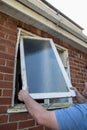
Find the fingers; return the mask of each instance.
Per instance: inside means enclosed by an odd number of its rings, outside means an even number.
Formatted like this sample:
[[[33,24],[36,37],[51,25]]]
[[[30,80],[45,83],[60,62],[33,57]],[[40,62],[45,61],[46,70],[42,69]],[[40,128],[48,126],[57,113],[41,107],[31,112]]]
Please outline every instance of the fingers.
[[[69,88],[75,91],[76,91],[78,90],[74,87],[71,87]]]
[[[69,88],[76,91],[78,90],[74,87]]]
[[[71,87],[69,88],[73,90],[74,88],[75,87]]]
[[[25,99],[29,97],[29,95],[28,90],[20,90],[18,94],[18,98],[20,101],[24,101]]]

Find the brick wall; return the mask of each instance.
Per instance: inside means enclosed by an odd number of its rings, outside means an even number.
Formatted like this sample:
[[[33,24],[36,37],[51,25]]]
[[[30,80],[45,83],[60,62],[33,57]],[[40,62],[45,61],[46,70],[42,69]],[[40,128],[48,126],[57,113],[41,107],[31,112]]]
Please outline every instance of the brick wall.
[[[34,27],[21,22],[14,19],[4,14],[0,13],[0,130],[21,130],[46,130],[48,129],[41,126],[40,126],[34,121],[30,115],[26,113],[10,114],[7,113],[7,109],[11,106],[12,94],[13,77],[14,63],[15,51],[17,35],[17,27],[21,27],[27,30],[40,36],[46,37],[53,38],[54,42],[65,47],[69,49],[70,66],[71,74],[71,78],[73,85],[77,87],[80,91],[83,89],[83,85],[86,80],[87,82],[87,67],[86,69],[87,63],[87,55],[77,50],[66,43],[61,41],[58,39],[38,29]]]
[[[70,56],[70,60],[71,74],[72,84],[76,87],[77,87],[80,92],[83,90],[84,86],[84,82],[87,82],[87,55],[82,53],[83,52],[80,52],[76,50],[70,50],[70,54],[69,52]]]

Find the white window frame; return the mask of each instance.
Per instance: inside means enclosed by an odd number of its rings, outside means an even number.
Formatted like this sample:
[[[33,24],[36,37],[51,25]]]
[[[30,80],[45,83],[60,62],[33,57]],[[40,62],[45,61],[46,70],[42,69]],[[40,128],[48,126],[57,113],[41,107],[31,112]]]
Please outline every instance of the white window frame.
[[[65,69],[70,80],[71,82],[70,70],[69,57],[68,53],[68,49],[65,48],[55,43],[56,48],[59,53],[59,54]],[[73,104],[73,102],[72,98],[67,98],[67,102],[63,103],[62,104],[62,106],[67,104],[70,105],[68,104]],[[54,103],[60,106],[61,104],[61,103],[58,103],[57,101]],[[62,57],[60,54],[61,51],[62,55]],[[56,100],[57,100],[57,99],[56,98]],[[60,51],[60,52],[59,52],[59,51]]]
[[[55,43],[56,48],[59,53],[59,54],[65,69],[68,75],[70,80],[71,80],[70,71],[69,57],[68,53],[68,49],[65,48]],[[61,51],[62,55],[62,57],[60,54]],[[59,52],[59,51],[60,51],[60,52]]]
[[[69,91],[67,92],[60,92],[46,93],[30,93],[31,97],[33,97],[35,99],[43,99],[48,98],[46,99],[53,98],[58,98],[67,97],[71,97],[75,96],[75,93],[69,88],[73,86],[72,85],[68,76],[65,70],[60,58],[56,49],[52,40],[52,39],[45,38],[41,38],[33,37],[34,38],[27,36],[23,36],[22,38],[21,36],[20,45],[20,52],[22,53],[20,53],[22,61],[21,59],[21,68],[22,78],[23,84],[22,89],[29,89],[25,87],[29,86],[27,84],[27,78],[26,73],[27,69],[26,71],[25,61],[24,52],[23,46],[24,42],[23,44],[23,38],[27,39],[25,38],[34,39],[45,40],[49,40],[51,45],[56,57],[58,63],[63,76],[67,85]]]

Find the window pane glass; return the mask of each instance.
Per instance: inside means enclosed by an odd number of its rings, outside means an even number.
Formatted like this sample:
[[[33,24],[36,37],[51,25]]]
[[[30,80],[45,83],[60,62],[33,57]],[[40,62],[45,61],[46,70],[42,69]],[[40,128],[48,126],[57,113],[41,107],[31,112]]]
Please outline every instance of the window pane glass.
[[[25,59],[26,71],[27,79],[27,83],[29,87],[29,92],[32,93],[41,93],[58,92],[66,92],[68,91],[66,82],[60,68],[54,52],[49,40],[29,39],[23,39],[24,51]]]

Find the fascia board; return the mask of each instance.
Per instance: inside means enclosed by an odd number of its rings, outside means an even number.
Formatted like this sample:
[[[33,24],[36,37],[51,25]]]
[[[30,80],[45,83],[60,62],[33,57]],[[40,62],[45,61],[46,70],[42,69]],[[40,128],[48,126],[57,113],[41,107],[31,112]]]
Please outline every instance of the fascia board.
[[[2,2],[0,4],[0,8],[1,12],[3,12],[15,18],[24,22],[28,24],[30,24],[34,26],[39,28],[40,29],[49,33],[52,35],[57,37],[58,38],[62,39],[67,40],[71,43],[72,40],[73,42],[72,44],[76,46],[78,46],[79,44],[80,48],[78,49],[82,49],[82,47],[85,52],[85,49],[87,54],[87,43],[75,36],[69,32],[63,29],[57,25],[42,16],[38,14],[32,10],[28,8],[27,8],[16,1],[13,0],[11,3],[11,0],[6,0],[8,1],[1,0]]]
[[[39,2],[35,0],[25,0],[27,1],[21,0],[16,0],[18,1],[25,5],[27,7],[31,8],[32,9],[41,15],[45,17],[54,23],[61,27],[62,27],[71,33],[75,35],[80,38],[86,42],[87,42],[87,37],[84,36],[86,35],[82,35],[82,29],[80,29],[69,21],[69,20],[66,19],[62,16],[56,12],[52,10],[50,10],[50,9],[46,7],[42,4]]]

